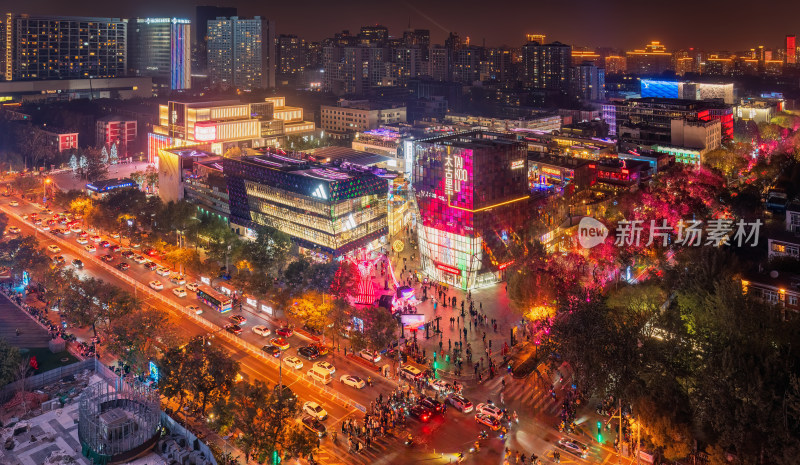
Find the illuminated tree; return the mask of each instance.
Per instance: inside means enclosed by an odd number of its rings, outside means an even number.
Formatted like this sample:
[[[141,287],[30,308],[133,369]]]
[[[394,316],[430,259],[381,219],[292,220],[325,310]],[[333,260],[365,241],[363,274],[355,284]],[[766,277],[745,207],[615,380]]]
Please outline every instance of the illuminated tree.
[[[360,276],[356,265],[348,260],[343,260],[339,265],[330,284],[330,292],[333,297],[343,299],[350,299],[357,295]]]
[[[307,291],[288,308],[290,315],[306,324],[316,330],[322,331],[327,326],[328,320],[328,315],[331,309],[332,303],[331,298],[317,291]]]

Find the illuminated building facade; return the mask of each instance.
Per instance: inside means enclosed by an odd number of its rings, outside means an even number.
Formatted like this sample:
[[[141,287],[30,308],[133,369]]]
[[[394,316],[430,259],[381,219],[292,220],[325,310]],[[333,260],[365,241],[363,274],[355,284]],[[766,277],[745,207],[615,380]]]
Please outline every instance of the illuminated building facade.
[[[383,104],[366,100],[340,100],[337,106],[322,105],[320,110],[321,118],[321,129],[333,133],[344,134],[377,129],[382,125],[406,122],[406,106],[391,104]]]
[[[129,120],[113,117],[99,118],[96,124],[96,134],[95,145],[98,146],[110,147],[116,144],[118,152],[120,158],[127,158],[129,151],[135,144],[137,136],[137,120]]]
[[[627,70],[627,61],[626,57],[622,56],[613,55],[605,57],[605,69],[607,74],[624,74]]]
[[[557,42],[549,44],[541,44],[537,42],[529,42],[522,47],[522,79],[526,87],[531,88],[558,90],[565,92],[569,91],[570,79],[570,67],[572,63],[572,50],[571,46]]]
[[[797,62],[797,54],[796,35],[786,35],[786,54],[785,61],[787,66],[792,67],[796,66]]]
[[[3,58],[3,73],[6,81],[25,80],[112,78],[127,76],[127,20],[114,18],[45,16],[9,13],[4,16],[2,23],[3,33],[0,42],[0,54]]]
[[[465,133],[422,139],[414,142],[415,163],[413,169],[413,186],[419,213],[417,231],[423,270],[425,274],[435,280],[463,289],[469,289],[496,282],[513,259],[508,247],[519,239],[516,233],[523,224],[528,206],[527,152],[524,144],[511,135],[489,132],[474,131]]]
[[[159,124],[154,126],[148,138],[148,151],[151,163],[157,158],[160,149],[208,144],[212,152],[222,156],[230,147],[262,147],[282,145],[286,134],[304,134],[314,131],[314,122],[303,121],[303,112],[301,108],[286,107],[284,97],[272,97],[256,103],[243,103],[236,101],[190,102],[169,101],[167,105],[159,105]]]
[[[189,19],[167,18],[138,18],[131,19],[128,28],[129,57],[128,62],[131,76],[152,76],[155,82],[168,85],[171,90],[178,90],[189,89],[191,85],[191,28]]]
[[[664,71],[674,69],[672,57],[672,53],[667,52],[664,46],[659,41],[654,41],[646,46],[644,50],[637,50],[626,52],[626,60],[627,72],[640,75],[654,75],[663,73]]]
[[[720,122],[723,139],[733,139],[733,110],[730,105],[709,101],[678,99],[647,97],[649,98],[630,99],[623,102],[614,102],[603,105],[603,117],[610,125],[614,124],[617,135],[622,139],[621,127],[654,129],[667,135],[662,142],[670,141],[669,134],[672,119],[688,119],[711,120],[718,119]]]
[[[596,167],[597,163],[592,160],[588,160],[564,156],[557,156],[534,152],[528,152],[528,162],[527,171],[530,190],[547,190],[552,189],[558,192],[570,194],[591,187],[595,182]]]
[[[650,97],[695,100],[720,100],[727,104],[734,104],[734,83],[717,84],[713,83],[701,83],[685,81],[668,81],[652,79],[640,79],[641,86],[640,93],[642,98]]]
[[[230,203],[232,227],[253,230],[259,225],[272,226],[290,235],[293,241],[308,250],[334,258],[363,247],[374,249],[385,243],[385,237],[388,232],[387,211],[388,180],[371,172],[312,163],[273,153],[236,159],[226,158],[222,161]]]

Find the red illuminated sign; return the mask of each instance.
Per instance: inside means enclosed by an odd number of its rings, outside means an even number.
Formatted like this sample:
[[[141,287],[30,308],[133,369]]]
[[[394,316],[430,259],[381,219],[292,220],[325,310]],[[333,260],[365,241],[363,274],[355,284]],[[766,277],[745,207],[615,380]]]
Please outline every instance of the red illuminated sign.
[[[501,264],[498,266],[499,270],[503,270],[509,266],[514,263],[513,259],[512,261]]]
[[[214,125],[207,126],[195,125],[195,140],[200,141],[212,141],[216,140],[216,126]]]
[[[452,274],[459,275],[461,274],[461,270],[453,267],[442,264],[437,263],[435,267],[441,270]]]

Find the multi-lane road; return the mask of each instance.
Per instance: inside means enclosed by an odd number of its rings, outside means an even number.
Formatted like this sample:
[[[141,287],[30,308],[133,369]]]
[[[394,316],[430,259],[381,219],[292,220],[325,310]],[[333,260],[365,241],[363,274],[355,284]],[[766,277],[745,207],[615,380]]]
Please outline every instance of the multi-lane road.
[[[76,243],[76,233],[57,237],[21,218],[34,212],[44,217],[39,207],[21,200],[18,206],[10,206],[8,198],[0,200],[0,209],[9,215],[9,226],[19,227],[22,234],[34,235],[44,248],[56,244],[62,251],[50,255],[63,255],[68,267],[75,257],[83,261],[84,267],[76,271],[83,276],[92,276],[133,292],[146,304],[170,312],[185,336],[213,335],[212,343],[221,345],[241,366],[241,375],[248,380],[260,379],[272,384],[277,384],[280,378],[299,398],[300,405],[307,401],[316,402],[328,411],[329,417],[323,422],[329,431],[340,431],[341,423],[349,418],[363,419],[362,410],[381,394],[385,397],[398,386],[397,381],[383,377],[363,364],[334,353],[319,358],[335,365],[334,381],[325,387],[311,381],[305,372],[315,363],[298,356],[297,349],[311,341],[297,333],[288,338],[290,346],[278,361],[259,350],[274,337],[278,322],[247,307],[222,314],[199,302],[193,292],[182,298],[172,293],[175,286],[165,277],[121,256],[126,247],[114,254],[90,240],[98,249],[94,252],[87,252],[83,245]],[[588,457],[582,458],[572,455],[557,443],[564,436],[552,428],[559,408],[543,391],[525,380],[512,380],[508,377],[504,395],[506,408],[518,411],[520,420],[503,439],[494,431],[487,440],[483,440],[479,451],[469,452],[479,433],[486,428],[476,423],[474,413],[463,414],[450,408],[444,416],[434,416],[428,423],[421,423],[411,418],[396,433],[395,439],[377,439],[371,447],[357,455],[349,453],[341,437],[334,445],[330,434],[322,439],[322,449],[316,458],[323,463],[400,463],[424,461],[434,464],[456,462],[455,453],[464,453],[466,463],[501,463],[506,447],[523,451],[528,457],[533,451],[545,462],[552,461],[554,451],[561,450],[561,463],[605,463],[615,456],[608,448],[589,444]],[[491,399],[498,402],[501,378],[497,377],[480,385],[466,387],[465,394],[475,404]],[[372,386],[357,389],[338,382],[341,374],[352,374],[373,381]],[[239,337],[231,335],[222,330],[232,315],[241,315],[247,320]],[[303,363],[303,369],[296,370],[285,363],[279,371],[279,363],[287,356],[299,357]],[[268,327],[271,334],[265,337],[251,331],[256,324]],[[409,448],[400,440],[410,433],[416,438],[417,445]],[[165,287],[160,291],[152,290],[147,284],[153,280],[159,280]],[[190,305],[200,306],[204,312],[198,316],[184,308]],[[123,272],[115,267],[123,260],[131,267]],[[114,238],[101,234],[101,238],[114,244],[119,242]],[[114,256],[111,262],[100,261],[100,257],[107,254]],[[200,281],[197,277],[186,276],[187,282]]]

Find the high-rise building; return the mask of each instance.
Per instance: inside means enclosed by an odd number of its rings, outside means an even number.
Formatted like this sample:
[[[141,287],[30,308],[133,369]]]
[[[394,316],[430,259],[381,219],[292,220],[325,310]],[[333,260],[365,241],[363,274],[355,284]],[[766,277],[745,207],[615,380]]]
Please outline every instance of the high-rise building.
[[[607,74],[624,74],[627,70],[627,62],[626,57],[614,55],[610,55],[605,58],[605,69]]]
[[[605,70],[596,66],[592,61],[585,61],[578,66],[573,67],[571,81],[573,88],[573,95],[582,100],[593,101],[603,100],[605,97]]]
[[[513,86],[516,77],[514,72],[513,55],[511,50],[503,48],[489,48],[484,51],[484,58],[481,63],[480,78],[483,81],[492,81],[500,83],[506,86]]]
[[[97,120],[96,125],[96,135],[95,146],[109,147],[116,145],[118,152],[120,158],[127,158],[130,150],[136,142],[137,134],[137,120],[128,120],[119,117],[109,116]]]
[[[333,44],[323,48],[324,81],[323,85],[325,89],[338,95],[347,94],[354,94],[359,95],[373,87],[379,86],[387,75],[386,60],[387,49],[383,47],[369,46],[344,46]]]
[[[281,81],[289,81],[302,74],[306,68],[305,45],[304,41],[295,35],[286,35],[282,34],[278,36],[276,48],[277,57],[276,61],[278,69],[276,73]]]
[[[544,44],[545,43],[546,35],[542,34],[526,34],[526,41],[529,42],[535,42],[540,44]]]
[[[422,267],[426,275],[439,282],[463,289],[470,289],[497,281],[506,267],[514,260],[511,250],[528,209],[527,148],[512,135],[478,131],[469,132],[414,141],[413,187],[419,212],[417,230]]]
[[[797,63],[797,56],[796,35],[786,35],[786,56],[785,61],[787,66],[795,66]]]
[[[208,72],[211,84],[246,89],[275,87],[275,23],[257,16],[251,19],[243,19],[235,16],[230,18],[217,18],[208,22]]]
[[[640,75],[655,75],[660,74],[667,70],[674,69],[672,57],[672,53],[667,52],[665,46],[658,41],[653,41],[647,45],[644,50],[637,50],[626,52],[627,66],[627,72]]]
[[[128,62],[130,74],[134,76],[146,76],[153,77],[156,84],[168,85],[170,89],[176,90],[189,89],[191,85],[191,33],[190,20],[174,18],[137,18],[129,20],[128,29]]]
[[[561,91],[565,92],[569,91],[570,81],[570,69],[572,57],[571,46],[558,42],[554,42],[550,44],[541,44],[537,42],[529,42],[522,47],[522,73],[523,81],[526,87]]]
[[[359,40],[362,45],[381,46],[387,45],[388,37],[388,29],[386,26],[378,25],[366,26],[361,27],[358,37]]]
[[[483,49],[475,46],[466,46],[453,51],[451,64],[452,70],[452,81],[470,84],[480,79],[481,62]]]
[[[329,132],[341,134],[359,132],[378,128],[382,125],[406,122],[407,113],[405,106],[394,104],[383,104],[379,102],[364,100],[352,101],[340,100],[337,106],[322,105],[320,109],[321,120],[321,129]]]
[[[3,61],[3,73],[5,80],[31,80],[109,78],[123,77],[127,75],[127,20],[115,18],[45,16],[8,13],[3,17],[0,38],[0,55]]]
[[[204,74],[207,72],[207,58],[208,22],[219,17],[230,17],[237,16],[237,7],[197,6],[196,9],[194,32],[195,37],[193,46],[194,54],[193,72]]]
[[[571,54],[572,58],[572,66],[579,66],[583,63],[588,61],[598,67],[603,67],[604,62],[602,56],[596,52],[587,50],[575,50],[573,49]]]

